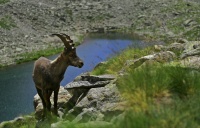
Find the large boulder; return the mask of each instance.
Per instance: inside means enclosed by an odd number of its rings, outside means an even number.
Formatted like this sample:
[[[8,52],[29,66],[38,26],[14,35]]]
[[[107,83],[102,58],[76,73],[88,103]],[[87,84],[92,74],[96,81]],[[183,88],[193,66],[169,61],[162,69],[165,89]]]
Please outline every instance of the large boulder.
[[[181,59],[181,64],[185,66],[186,67],[197,69],[200,69],[200,56],[190,56],[186,58],[182,60]]]
[[[112,75],[103,75],[99,76],[87,75],[82,75],[75,79],[75,81],[68,84],[65,88],[66,89],[73,93],[73,98],[72,96],[73,101],[67,102],[69,103],[73,103],[73,107],[72,105],[70,109],[68,104],[68,110],[71,109],[70,111],[67,111],[65,118],[72,120],[72,122],[79,122],[79,123],[91,121],[106,120],[110,120],[111,115],[117,115],[123,112],[124,110],[124,106],[125,102],[122,102],[123,100],[117,87],[115,83],[116,79],[116,77]],[[71,119],[69,118],[74,117],[76,118]],[[71,90],[75,89],[72,91]]]

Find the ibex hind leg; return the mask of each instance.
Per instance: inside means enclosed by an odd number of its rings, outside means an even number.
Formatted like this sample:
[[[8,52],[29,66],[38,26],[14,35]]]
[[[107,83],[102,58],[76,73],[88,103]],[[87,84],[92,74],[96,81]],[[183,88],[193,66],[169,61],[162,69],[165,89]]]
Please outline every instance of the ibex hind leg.
[[[46,104],[42,93],[42,89],[41,91],[40,89],[36,87],[37,92],[40,97],[42,101],[43,109],[43,113],[42,117],[44,118],[45,116],[45,112],[46,114],[45,110],[46,112]]]
[[[36,87],[37,92],[41,99],[42,100],[43,108],[46,108],[46,104],[42,93],[42,89],[41,91],[40,89]]]
[[[51,104],[50,99],[52,92],[52,90],[44,90],[43,92],[44,100],[46,104],[46,109],[47,107],[48,112],[51,112]]]

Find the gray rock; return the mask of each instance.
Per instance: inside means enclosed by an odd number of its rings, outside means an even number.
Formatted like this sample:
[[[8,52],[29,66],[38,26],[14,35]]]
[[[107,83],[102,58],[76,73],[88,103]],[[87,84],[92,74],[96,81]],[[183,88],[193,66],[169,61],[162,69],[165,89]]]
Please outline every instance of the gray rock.
[[[67,119],[75,116],[74,122],[85,122],[97,120],[105,120],[110,113],[117,115],[121,113],[124,109],[121,107],[124,105],[120,105],[122,99],[120,94],[115,84],[114,84],[116,79],[115,79],[109,75],[104,75],[104,76],[93,76],[90,78],[94,78],[96,82],[94,83],[103,82],[108,82],[106,81],[97,81],[96,77],[100,80],[107,80],[110,79],[110,82],[105,85],[102,87],[87,89],[74,88],[74,90],[72,98],[68,101],[68,110],[72,109],[73,107],[73,111],[69,113],[69,111],[65,117]],[[86,77],[87,76],[84,76],[83,80],[89,80],[90,76]],[[91,84],[90,82],[86,81],[79,81],[87,84]],[[111,77],[106,77],[109,79],[105,79],[105,78],[105,76],[110,76]],[[71,107],[69,104],[72,104]]]
[[[179,43],[174,43],[170,44],[168,47],[167,45],[165,49],[168,51],[172,51],[177,52],[177,51],[182,52],[185,48],[184,49],[185,44]]]
[[[93,107],[95,108],[101,104],[99,101],[106,97],[114,98],[114,96],[116,96],[115,93],[119,93],[115,86],[115,90],[112,86],[112,91],[106,86],[111,85],[112,85],[113,81],[117,80],[116,79],[116,77],[112,75],[102,75],[98,76],[90,75],[86,73],[87,74],[82,74],[75,79],[76,80],[66,85],[65,88],[72,96],[65,104],[64,107],[66,111],[65,113],[67,114],[66,117],[67,119],[70,115],[70,113],[68,113],[69,110],[73,108],[74,110],[75,111],[79,111],[84,108],[88,108]],[[115,97],[115,100],[119,100],[118,97]],[[71,112],[73,113],[77,113],[78,112]]]
[[[113,75],[107,74],[103,75],[99,75],[97,76],[91,75],[85,75],[81,76],[82,78],[82,80],[92,82],[104,81],[108,81],[116,79],[117,78]]]
[[[185,27],[191,26],[194,21],[195,20],[189,19],[185,21],[183,22],[185,23],[183,23]]]
[[[157,51],[160,51],[165,50],[165,46],[161,45],[154,45],[154,49]]]
[[[71,122],[74,123],[81,123],[85,122],[94,121],[96,120],[98,115],[99,115],[99,112],[94,109],[96,108],[84,108],[82,112]]]
[[[110,82],[108,81],[99,81],[92,83],[88,81],[78,81],[76,82],[72,82],[66,85],[65,89],[68,89],[66,90],[71,89],[82,88],[86,88],[86,89],[102,87],[108,84]]]
[[[186,67],[197,69],[200,69],[200,56],[188,56],[188,57],[182,60],[181,59],[181,64],[185,66]],[[199,53],[200,55],[200,52]]]
[[[167,46],[159,45],[154,45],[154,49],[157,51],[171,51],[178,52],[176,51],[182,52],[184,50],[185,44],[174,42],[176,43],[173,43]]]
[[[17,52],[21,52],[23,49],[22,48],[18,48],[17,46],[16,51]]]
[[[190,56],[200,55],[200,48],[198,46],[200,45],[200,41],[191,41],[187,43],[186,42],[184,49],[185,49],[181,55],[181,57],[182,59],[186,58]]]
[[[186,52],[182,53],[180,57],[182,59],[184,59],[190,56],[200,55],[200,49],[196,49]]]
[[[93,88],[102,87],[110,83],[110,81],[115,79],[117,78],[113,75],[107,75],[109,74],[105,75],[96,76],[92,75],[82,74],[79,76],[77,76],[73,82],[71,82],[65,86],[65,89],[69,90],[70,89],[74,89],[78,88],[82,89],[86,88],[85,89]]]
[[[179,43],[185,44],[188,43],[188,40],[181,38],[179,38],[179,40],[178,38],[176,42]]]
[[[176,57],[175,53],[174,53],[170,51],[163,51],[165,52],[161,52],[150,55],[144,56],[138,59],[131,60],[127,60],[123,68],[119,71],[119,75],[124,75],[127,69],[131,68],[134,69],[142,65],[144,62],[152,60],[155,62],[163,63],[164,62],[169,62],[173,61]]]

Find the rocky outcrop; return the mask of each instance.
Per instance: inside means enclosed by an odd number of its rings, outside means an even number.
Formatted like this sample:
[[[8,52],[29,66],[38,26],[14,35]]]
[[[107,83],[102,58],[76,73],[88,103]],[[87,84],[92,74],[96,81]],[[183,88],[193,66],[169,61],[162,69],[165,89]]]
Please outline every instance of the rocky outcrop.
[[[188,41],[185,39],[178,39],[177,42],[170,44],[166,46],[162,45],[154,45],[154,47],[156,52],[157,53],[145,56],[144,56],[140,58],[132,60],[127,60],[124,65],[124,66],[120,72],[119,71],[119,75],[124,75],[129,68],[134,69],[139,67],[145,64],[150,64],[172,62],[175,60],[178,62],[175,62],[181,66],[198,69],[200,68],[200,63],[199,65],[200,57],[200,42],[198,41]]]
[[[64,118],[64,119],[74,123],[78,123],[77,122],[81,123],[101,121],[108,121],[112,120],[113,117],[117,116],[123,112],[124,112],[126,103],[122,98],[115,83],[116,79],[116,77],[112,75],[104,75],[96,76],[85,74],[81,74],[72,82],[68,84],[63,88],[64,87],[61,87],[58,95],[59,96],[58,105],[60,116],[60,118]],[[35,114],[37,119],[40,120],[42,107],[41,101],[38,96],[37,94],[34,98]],[[52,127],[59,127],[59,124],[66,123],[64,122],[59,122],[55,124],[52,124]],[[52,96],[51,98],[51,103],[52,101]]]
[[[181,60],[181,64],[187,67],[198,69],[200,68],[200,62],[199,64],[200,58],[200,41],[190,41],[187,43],[185,43],[184,48],[184,50],[180,56]]]
[[[176,57],[175,53],[174,53],[171,51],[163,51],[165,52],[160,52],[150,55],[144,56],[140,58],[132,60],[127,60],[124,66],[120,72],[119,70],[119,75],[124,75],[129,68],[133,69],[137,68],[142,65],[146,63],[150,64],[151,63],[164,63],[173,61]],[[165,47],[163,46],[159,46],[163,48]]]
[[[193,68],[199,70],[200,68],[200,55],[199,57],[200,53],[199,52],[198,56],[190,56],[182,60],[181,59],[181,64],[185,66],[186,67]]]
[[[191,56],[199,55],[200,53],[200,41],[191,41],[185,44],[183,53],[181,55],[182,60],[183,59],[188,57]]]
[[[156,51],[165,51],[167,50],[172,51],[177,54],[176,55],[178,60],[177,62],[181,64],[179,65],[183,65],[181,66],[197,69],[199,69],[200,67],[199,60],[200,62],[200,41],[188,41],[185,39],[182,39],[178,40],[178,41],[167,46],[159,45],[155,45],[154,47]],[[142,57],[138,63],[142,61],[144,57]],[[135,60],[136,62],[139,60]],[[180,43],[177,43],[178,42]]]
[[[181,53],[184,49],[185,45],[182,43],[174,42],[176,43],[173,43],[168,46],[159,45],[155,45],[154,47],[156,51],[171,51],[175,52],[180,51]]]

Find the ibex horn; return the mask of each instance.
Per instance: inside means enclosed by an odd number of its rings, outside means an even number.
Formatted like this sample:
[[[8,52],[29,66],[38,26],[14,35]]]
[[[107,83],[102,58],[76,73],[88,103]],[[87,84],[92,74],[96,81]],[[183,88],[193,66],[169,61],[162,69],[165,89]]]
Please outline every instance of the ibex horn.
[[[60,33],[65,36],[66,39],[68,39],[69,45],[72,47],[74,47],[75,43],[74,45],[73,40],[71,40],[70,36],[67,35],[63,33]]]
[[[73,40],[70,39],[70,36],[69,36],[65,34],[61,33],[62,34],[52,34],[52,36],[57,36],[61,39],[64,44],[66,48],[73,49],[72,47],[74,47]],[[66,41],[66,39],[67,39],[67,40]]]

